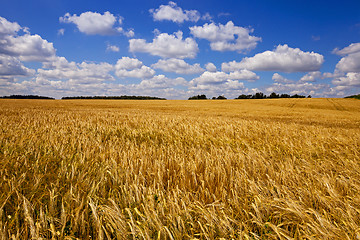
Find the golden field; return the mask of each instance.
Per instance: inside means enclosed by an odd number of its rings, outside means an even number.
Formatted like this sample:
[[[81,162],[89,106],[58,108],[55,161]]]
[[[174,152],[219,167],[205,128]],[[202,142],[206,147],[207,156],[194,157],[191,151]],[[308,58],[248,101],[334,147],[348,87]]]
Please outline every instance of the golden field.
[[[0,100],[0,239],[360,239],[360,101],[352,99],[268,99],[262,100],[135,101],[127,100]]]

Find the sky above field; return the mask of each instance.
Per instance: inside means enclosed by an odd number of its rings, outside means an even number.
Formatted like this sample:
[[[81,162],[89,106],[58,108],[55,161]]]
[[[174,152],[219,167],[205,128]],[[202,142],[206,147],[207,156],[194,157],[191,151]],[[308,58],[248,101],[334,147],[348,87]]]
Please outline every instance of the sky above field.
[[[31,94],[60,98],[64,96],[123,95],[142,95],[162,97],[169,99],[186,99],[192,95],[205,94],[209,97],[223,95],[228,98],[234,98],[242,94],[252,94],[256,92],[310,95],[314,97],[340,97],[360,93],[360,0],[329,1],[289,0],[270,1],[266,0],[178,1],[150,1],[146,0],[114,1],[34,0],[30,1],[10,0],[1,0],[0,15],[0,95]]]

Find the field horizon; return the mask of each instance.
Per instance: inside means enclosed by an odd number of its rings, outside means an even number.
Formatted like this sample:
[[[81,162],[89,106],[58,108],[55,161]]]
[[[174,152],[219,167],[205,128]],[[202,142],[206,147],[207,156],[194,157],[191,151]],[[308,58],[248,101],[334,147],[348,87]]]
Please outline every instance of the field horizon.
[[[360,101],[355,99],[331,98],[306,98],[302,99],[197,100],[24,100],[0,99],[0,239],[360,239]]]

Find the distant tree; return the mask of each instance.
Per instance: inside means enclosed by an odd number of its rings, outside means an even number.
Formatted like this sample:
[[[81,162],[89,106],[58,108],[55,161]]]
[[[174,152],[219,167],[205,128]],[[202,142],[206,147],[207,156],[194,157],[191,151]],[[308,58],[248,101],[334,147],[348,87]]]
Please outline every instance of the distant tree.
[[[236,99],[251,99],[252,97],[252,95],[248,95],[243,94],[239,95]]]
[[[100,100],[98,99],[105,100],[167,100],[164,98],[153,97],[147,96],[128,96],[124,95],[122,96],[82,96],[66,97],[62,97],[62,100],[87,99],[93,99]]]
[[[258,99],[275,98],[305,98],[305,96],[296,94],[291,96],[288,94],[281,94],[281,95],[274,92],[273,92],[268,96],[267,96],[261,92],[258,92],[253,95],[246,95],[244,94],[240,95],[236,98],[234,99]],[[311,98],[311,95],[309,95],[308,98]]]
[[[216,97],[212,97],[212,100],[216,100]]]
[[[308,95],[307,98],[312,98],[312,96],[310,95]]]
[[[356,94],[358,95],[353,95],[345,97],[346,98],[350,98],[359,99],[360,101],[360,94]]]
[[[259,93],[255,93],[255,96],[254,94],[252,98],[255,99],[262,99],[266,98],[266,95],[261,92],[257,92]]]
[[[55,99],[55,98],[43,96],[33,95],[11,95],[9,96],[4,96],[0,97],[0,98],[9,99],[44,99],[51,100]]]
[[[292,95],[291,98],[305,98],[305,96],[296,94],[294,95]]]
[[[274,92],[272,92],[269,96],[268,98],[279,98],[280,96]]]
[[[281,93],[280,98],[289,98],[292,97],[288,94],[282,94]]]
[[[203,95],[199,95],[193,96],[188,98],[188,100],[200,100],[207,99],[206,95],[202,94]]]

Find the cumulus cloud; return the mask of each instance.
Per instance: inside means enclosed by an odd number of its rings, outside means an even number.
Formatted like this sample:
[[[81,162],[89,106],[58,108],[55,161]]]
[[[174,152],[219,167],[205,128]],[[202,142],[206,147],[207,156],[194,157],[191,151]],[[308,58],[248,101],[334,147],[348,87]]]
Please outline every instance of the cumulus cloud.
[[[20,25],[18,23],[14,22],[10,22],[6,19],[2,17],[0,17],[0,38],[2,34],[3,35],[16,35],[18,31],[22,29]]]
[[[5,36],[0,43],[0,53],[12,56],[18,57],[22,61],[37,61],[41,62],[50,60],[51,58],[55,57],[56,51],[53,46],[53,43],[51,43],[46,40],[42,39],[39,35],[35,34],[35,35],[26,34],[21,36]]]
[[[242,70],[238,71],[232,72],[228,74],[224,72],[212,72],[206,71],[201,75],[198,77],[193,79],[191,82],[192,85],[203,84],[216,84],[228,82],[230,80],[239,80],[254,81],[259,79],[259,78],[255,73],[248,70]]]
[[[205,67],[208,72],[216,72],[217,70],[216,66],[212,63],[210,62],[206,64]]]
[[[346,90],[355,87],[360,87],[360,43],[353,43],[346,47],[340,50],[336,48],[333,51],[333,53],[344,56],[339,61],[336,66],[334,77],[332,81],[333,85],[338,85],[333,89],[340,90]]]
[[[82,13],[78,16],[75,14],[71,15],[70,13],[66,13],[64,16],[59,18],[59,21],[63,23],[72,23],[76,25],[79,31],[88,35],[112,35],[118,33],[122,33],[127,36],[132,37],[134,34],[133,30],[125,31],[122,27],[118,26],[121,25],[123,21],[123,17],[116,17],[108,11],[103,14],[89,11]]]
[[[4,18],[0,17],[0,54],[8,56],[17,57],[22,61],[37,61],[42,62],[47,61],[54,57],[56,52],[53,46],[53,44],[43,39],[37,34],[33,35],[30,34],[27,28],[22,27],[16,23],[9,22]],[[18,34],[21,29],[25,33],[23,36]]]
[[[78,66],[77,65],[75,62],[70,62],[64,57],[55,57],[52,61],[46,62],[43,63],[43,68],[46,69],[57,69],[61,70],[74,69]]]
[[[225,93],[229,93],[231,91],[244,89],[245,87],[244,83],[239,81],[229,79],[225,81],[218,84],[201,83],[195,84],[192,82],[189,83],[191,84],[189,88],[190,91],[198,90],[207,91],[214,95],[221,95]]]
[[[350,72],[346,74],[346,76],[336,78],[331,82],[336,85],[343,86],[360,87],[360,73],[352,72]]]
[[[205,84],[214,83],[222,83],[226,81],[230,78],[229,75],[224,72],[209,72],[207,71],[202,74],[202,75],[198,77],[193,79],[191,82],[193,84],[202,84],[207,83]]]
[[[318,79],[324,79],[329,78],[336,77],[336,74],[325,72],[327,73],[322,73],[319,71],[312,71],[314,72],[310,72],[303,76],[299,81],[302,82],[315,82],[317,78]]]
[[[30,76],[34,75],[35,71],[35,70],[27,68],[16,58],[11,56],[8,56],[0,55],[0,77],[2,78],[5,76]]]
[[[266,51],[262,53],[257,54],[253,57],[246,57],[240,62],[233,61],[228,63],[222,63],[222,71],[234,71],[240,69],[245,69],[263,71],[271,71],[294,72],[306,72],[315,71],[319,70],[322,65],[324,61],[324,57],[320,54],[312,52],[304,52],[297,48],[292,48],[285,44],[286,45],[278,45],[274,51]]]
[[[133,29],[129,29],[128,31],[124,31],[123,34],[128,37],[131,38],[129,37],[134,37],[135,33]]]
[[[172,59],[161,59],[156,63],[151,66],[156,69],[160,69],[166,72],[173,72],[179,74],[195,74],[204,72],[204,69],[199,66],[201,65],[197,63],[192,65],[191,65],[185,62],[184,60],[180,59],[170,58]]]
[[[179,31],[173,34],[162,33],[155,36],[155,37],[151,43],[147,43],[145,39],[129,39],[129,52],[144,52],[149,54],[166,58],[178,58],[182,59],[187,58],[194,58],[199,50],[197,44],[194,39],[190,38],[183,39],[183,33]]]
[[[14,82],[11,78],[7,79],[0,77],[0,95],[19,94],[31,94],[51,96],[53,97],[60,98],[64,96],[86,96],[103,95],[107,96],[122,95],[145,95],[163,97],[170,99],[180,99],[187,94],[184,90],[175,88],[170,86],[177,85],[177,81],[181,82],[181,78],[173,79],[168,78],[165,84],[160,84],[161,78],[154,81],[158,83],[150,83],[147,81],[137,84],[131,84],[125,85],[114,82],[94,82],[84,83],[77,81],[70,80],[42,79],[33,79],[20,82]]]
[[[292,83],[295,81],[291,80],[290,80],[277,73],[274,73],[272,77],[272,80],[278,83]]]
[[[62,28],[58,30],[58,34],[59,36],[63,36],[65,32],[65,29]]]
[[[126,57],[122,57],[122,58],[118,60],[115,66],[115,72],[116,76],[123,78],[126,77],[131,77],[143,79],[144,78],[149,78],[153,76],[154,76],[155,72],[154,70],[146,66],[140,61],[138,59]]]
[[[119,47],[115,45],[112,45],[108,44],[107,47],[106,51],[107,49],[107,51],[118,52],[120,51]]]
[[[165,20],[172,21],[178,23],[182,23],[185,21],[189,21],[196,22],[201,18],[201,14],[196,10],[183,10],[182,8],[178,7],[176,3],[171,1],[166,5],[162,5],[157,9],[150,9],[150,13],[152,14],[154,20],[157,21],[161,21]],[[207,19],[210,16],[206,15],[205,15]]]
[[[360,43],[353,43],[348,46],[340,50],[341,49],[335,48],[332,52],[332,53],[343,56],[346,55],[360,52]]]
[[[143,80],[137,85],[133,85],[133,87],[145,89],[163,88],[167,88],[181,85],[183,86],[187,85],[187,81],[184,78],[180,77],[173,79],[169,78],[164,75],[157,75],[153,77],[152,78]]]
[[[259,79],[259,76],[258,76],[253,72],[246,69],[241,70],[228,73],[229,78],[233,80],[245,80],[251,82]]]
[[[310,72],[303,76],[300,80],[302,82],[315,82],[317,78],[318,79],[322,78],[322,73],[319,71],[313,71],[315,72]]]
[[[307,82],[302,82],[296,81],[298,82],[286,83],[275,82],[272,86],[266,88],[266,92],[271,93],[269,92],[283,93],[287,93],[293,95],[295,94],[306,95],[321,96],[322,92],[327,89],[329,89],[329,86],[325,84],[315,84]]]
[[[341,71],[344,72],[360,72],[360,52],[354,52],[356,53],[352,53],[342,58],[341,59],[337,64],[336,67],[336,69]]]
[[[343,56],[337,64],[335,71],[334,78],[332,81],[333,85],[338,85],[333,89],[340,90],[346,90],[355,87],[360,87],[360,43],[353,43],[348,46],[340,50],[336,48],[333,51],[333,53]]]
[[[67,80],[71,83],[84,84],[98,83],[109,80],[113,82],[114,78],[109,72],[113,70],[114,67],[108,63],[93,63],[83,62],[81,63],[69,62],[63,57],[56,57],[56,59],[50,63],[43,64],[43,69],[38,69],[38,73],[36,79],[39,82],[47,83],[49,80]]]
[[[207,23],[202,26],[198,26],[190,27],[191,34],[198,38],[202,39],[206,39],[210,42],[210,46],[212,50],[221,51],[236,51],[240,53],[248,51],[255,48],[258,42],[261,41],[261,38],[249,35],[253,32],[253,29],[249,29],[241,27],[235,26],[233,22],[229,21],[226,25],[211,23],[209,24]]]

